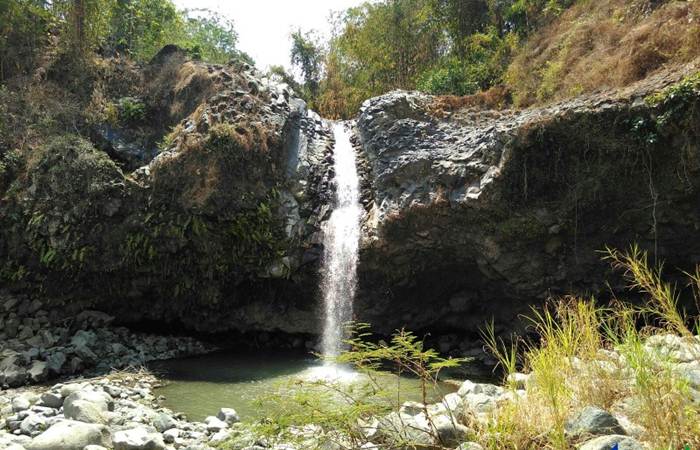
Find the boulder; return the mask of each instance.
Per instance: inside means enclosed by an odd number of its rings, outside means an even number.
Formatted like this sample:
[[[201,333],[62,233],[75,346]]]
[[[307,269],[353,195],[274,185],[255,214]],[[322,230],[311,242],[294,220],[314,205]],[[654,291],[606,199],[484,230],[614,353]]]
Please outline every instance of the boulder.
[[[488,413],[492,411],[496,408],[497,402],[496,397],[488,395],[484,393],[469,393],[463,397],[465,405],[473,412],[479,414],[483,414]]]
[[[67,358],[64,352],[59,351],[55,351],[48,356],[46,360],[47,366],[50,373],[54,375],[58,375],[62,373],[62,370],[66,362]]]
[[[65,418],[71,419],[89,423],[106,423],[106,413],[114,409],[113,399],[105,392],[86,389],[75,392],[68,396],[65,400],[63,406]]]
[[[624,429],[619,423],[616,418],[606,411],[593,406],[588,406],[568,419],[565,425],[565,431],[568,436],[573,439],[578,439],[582,437],[608,435],[622,435],[626,434]]]
[[[47,379],[49,374],[49,370],[46,361],[35,360],[32,364],[28,371],[29,378],[35,383],[43,382]]]
[[[40,400],[40,396],[34,392],[28,391],[14,397],[11,402],[13,412],[23,411],[29,408]]]
[[[636,440],[630,437],[622,435],[608,435],[604,436],[601,436],[588,441],[579,447],[579,450],[644,450],[644,446]]]
[[[217,414],[217,418],[222,421],[229,425],[229,426],[240,421],[239,415],[234,409],[230,408],[221,408]]]
[[[501,387],[496,385],[485,383],[475,383],[469,380],[463,382],[458,391],[459,396],[464,397],[469,394],[482,394],[491,397],[496,397],[501,394],[505,390]]]
[[[63,404],[63,398],[59,393],[48,391],[41,395],[41,404],[50,408],[59,409]]]
[[[153,425],[158,432],[162,433],[173,428],[177,428],[177,421],[171,415],[164,413],[159,413],[153,420]]]
[[[408,443],[419,448],[429,447],[435,445],[434,433],[424,415],[418,414],[413,416],[396,412],[393,412],[380,419],[377,427],[376,438],[389,445],[403,444]]]
[[[20,429],[21,433],[28,436],[33,437],[38,435],[47,429],[47,420],[45,416],[38,414],[31,414],[22,420],[20,425]]]
[[[158,433],[152,432],[143,427],[134,428],[115,432],[113,440],[114,450],[166,450],[166,446],[161,435]]]
[[[532,374],[528,374],[517,372],[508,375],[507,380],[510,386],[511,386],[515,389],[521,390],[526,388],[527,385],[530,381]]]
[[[68,397],[72,394],[81,390],[85,389],[87,385],[84,383],[70,383],[60,387],[60,394],[64,399]]]
[[[228,424],[222,420],[221,420],[216,417],[212,416],[207,416],[204,420],[207,430],[217,432],[223,429],[228,428]]]
[[[431,418],[432,423],[431,423],[435,436],[437,439],[437,443],[450,448],[454,447],[467,438],[470,430],[465,426],[457,422],[457,418],[444,415],[440,415]]]
[[[179,437],[181,432],[180,430],[175,428],[171,428],[166,431],[162,432],[163,438],[165,443],[167,444],[171,444],[176,442],[176,441]]]
[[[110,433],[106,426],[69,420],[65,420],[56,423],[37,436],[26,446],[27,450],[82,450],[89,445],[99,445],[105,447],[110,448],[112,443]]]
[[[0,385],[5,384],[12,388],[13,387],[18,387],[23,385],[27,382],[28,376],[26,369],[13,362],[8,362],[4,361],[2,365],[3,365],[5,369],[0,372]]]
[[[23,446],[19,444],[13,443],[9,445],[10,446],[4,448],[4,450],[26,450],[24,446]]]

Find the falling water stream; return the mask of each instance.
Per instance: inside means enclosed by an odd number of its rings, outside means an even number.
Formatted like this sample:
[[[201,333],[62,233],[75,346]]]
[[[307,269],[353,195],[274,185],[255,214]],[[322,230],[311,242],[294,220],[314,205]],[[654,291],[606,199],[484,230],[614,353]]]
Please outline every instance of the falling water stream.
[[[356,271],[360,233],[361,207],[359,201],[359,179],[356,166],[354,150],[350,141],[349,134],[342,123],[336,123],[333,130],[335,139],[334,156],[334,167],[336,188],[335,195],[335,207],[324,227],[324,247],[322,281],[321,287],[325,312],[322,342],[322,351],[324,356],[330,358],[337,356],[343,348],[344,324],[352,319],[353,311],[353,302],[356,286]]]
[[[169,383],[157,392],[167,398],[163,405],[190,415],[190,419],[201,420],[221,407],[234,407],[244,419],[253,421],[264,417],[277,407],[273,405],[261,408],[255,399],[274,393],[293,392],[299,388],[299,380],[331,380],[350,385],[366,382],[361,375],[326,360],[322,366],[311,358],[265,352],[246,356],[239,353],[221,353],[154,363],[150,367]],[[338,355],[343,351],[344,324],[352,319],[354,294],[356,290],[358,253],[362,209],[359,202],[359,180],[355,160],[355,154],[347,132],[342,124],[336,124],[334,128],[335,144],[334,153],[335,189],[335,206],[329,219],[324,226],[324,248],[321,286],[324,308],[322,352],[328,359]],[[419,381],[412,378],[400,378],[385,372],[379,379],[386,388],[392,390],[400,388],[400,401],[423,399]],[[432,402],[455,389],[450,385],[440,384],[429,393]]]

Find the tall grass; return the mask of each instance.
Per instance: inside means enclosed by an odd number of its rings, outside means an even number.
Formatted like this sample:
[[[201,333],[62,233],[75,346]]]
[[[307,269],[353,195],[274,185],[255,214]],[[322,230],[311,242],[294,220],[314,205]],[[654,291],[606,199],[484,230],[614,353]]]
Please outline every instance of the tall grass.
[[[693,320],[679,306],[679,295],[675,286],[663,280],[661,267],[650,264],[647,254],[635,246],[626,252],[607,249],[606,256],[616,270],[620,270],[632,289],[644,295],[646,301],[640,306],[618,301],[607,307],[598,306],[594,299],[568,297],[554,301],[541,310],[534,309],[529,319],[537,338],[529,341],[515,341],[510,347],[496,338],[491,327],[487,327],[484,336],[486,345],[510,374],[519,366],[532,375],[523,392],[498,408],[487,423],[476,424],[481,443],[487,448],[512,449],[568,449],[577,444],[566,432],[567,419],[585,406],[596,406],[625,417],[638,426],[638,438],[654,449],[697,448],[700,444],[700,404],[693,402],[688,381],[681,374],[681,369],[672,352],[660,351],[646,342],[651,336],[662,335],[691,344],[698,344],[690,325],[697,330],[697,319]],[[700,269],[690,276],[691,284],[700,287]]]

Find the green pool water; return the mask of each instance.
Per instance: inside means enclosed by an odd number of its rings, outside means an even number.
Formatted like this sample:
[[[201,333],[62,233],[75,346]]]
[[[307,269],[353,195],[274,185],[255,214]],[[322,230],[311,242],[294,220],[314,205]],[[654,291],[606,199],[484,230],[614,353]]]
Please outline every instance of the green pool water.
[[[302,355],[283,354],[261,351],[255,354],[216,353],[195,357],[153,363],[150,367],[166,384],[156,390],[156,395],[163,395],[165,399],[162,404],[174,411],[186,414],[189,420],[202,420],[207,416],[216,414],[220,407],[230,407],[236,410],[243,421],[255,421],[269,415],[271,409],[280,407],[268,399],[263,406],[256,404],[256,399],[299,388],[299,382],[308,384],[320,378],[337,380],[338,383],[352,387],[362,383],[364,378],[349,371],[329,370],[313,358]],[[394,393],[398,383],[401,401],[421,399],[420,383],[415,379],[386,374],[380,377],[382,387]],[[428,390],[429,401],[436,401],[446,394],[455,390],[454,384],[442,383]]]

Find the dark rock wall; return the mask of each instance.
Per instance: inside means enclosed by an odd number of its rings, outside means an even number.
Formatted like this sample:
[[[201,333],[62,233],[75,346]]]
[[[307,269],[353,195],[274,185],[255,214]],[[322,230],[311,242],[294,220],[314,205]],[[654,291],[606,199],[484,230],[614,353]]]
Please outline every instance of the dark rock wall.
[[[415,329],[474,331],[492,317],[505,328],[517,321],[517,315],[550,297],[567,293],[607,294],[606,278],[616,283],[600,253],[608,246],[624,249],[636,242],[672,268],[690,268],[700,260],[700,244],[694,239],[700,226],[700,185],[698,92],[687,95],[681,102],[650,106],[642,100],[656,84],[631,92],[583,98],[542,109],[498,113],[461,111],[443,119],[431,115],[432,98],[417,93],[395,92],[366,102],[358,121],[359,134],[372,171],[373,204],[368,209],[366,224],[367,234],[361,253],[359,307],[362,320],[380,324],[385,331],[408,324]],[[673,110],[674,120],[659,120]]]
[[[0,214],[0,255],[3,283],[79,309],[90,306],[113,313],[123,322],[158,320],[176,322],[187,328],[207,332],[259,329],[293,332],[316,330],[314,289],[320,252],[320,224],[330,208],[329,164],[333,137],[326,123],[313,113],[283,84],[267,79],[252,68],[208,65],[187,60],[176,49],[162,52],[144,71],[144,85],[139,89],[154,130],[174,125],[165,146],[151,162],[131,172],[89,141],[75,135],[57,138],[26,155],[3,193]]]

